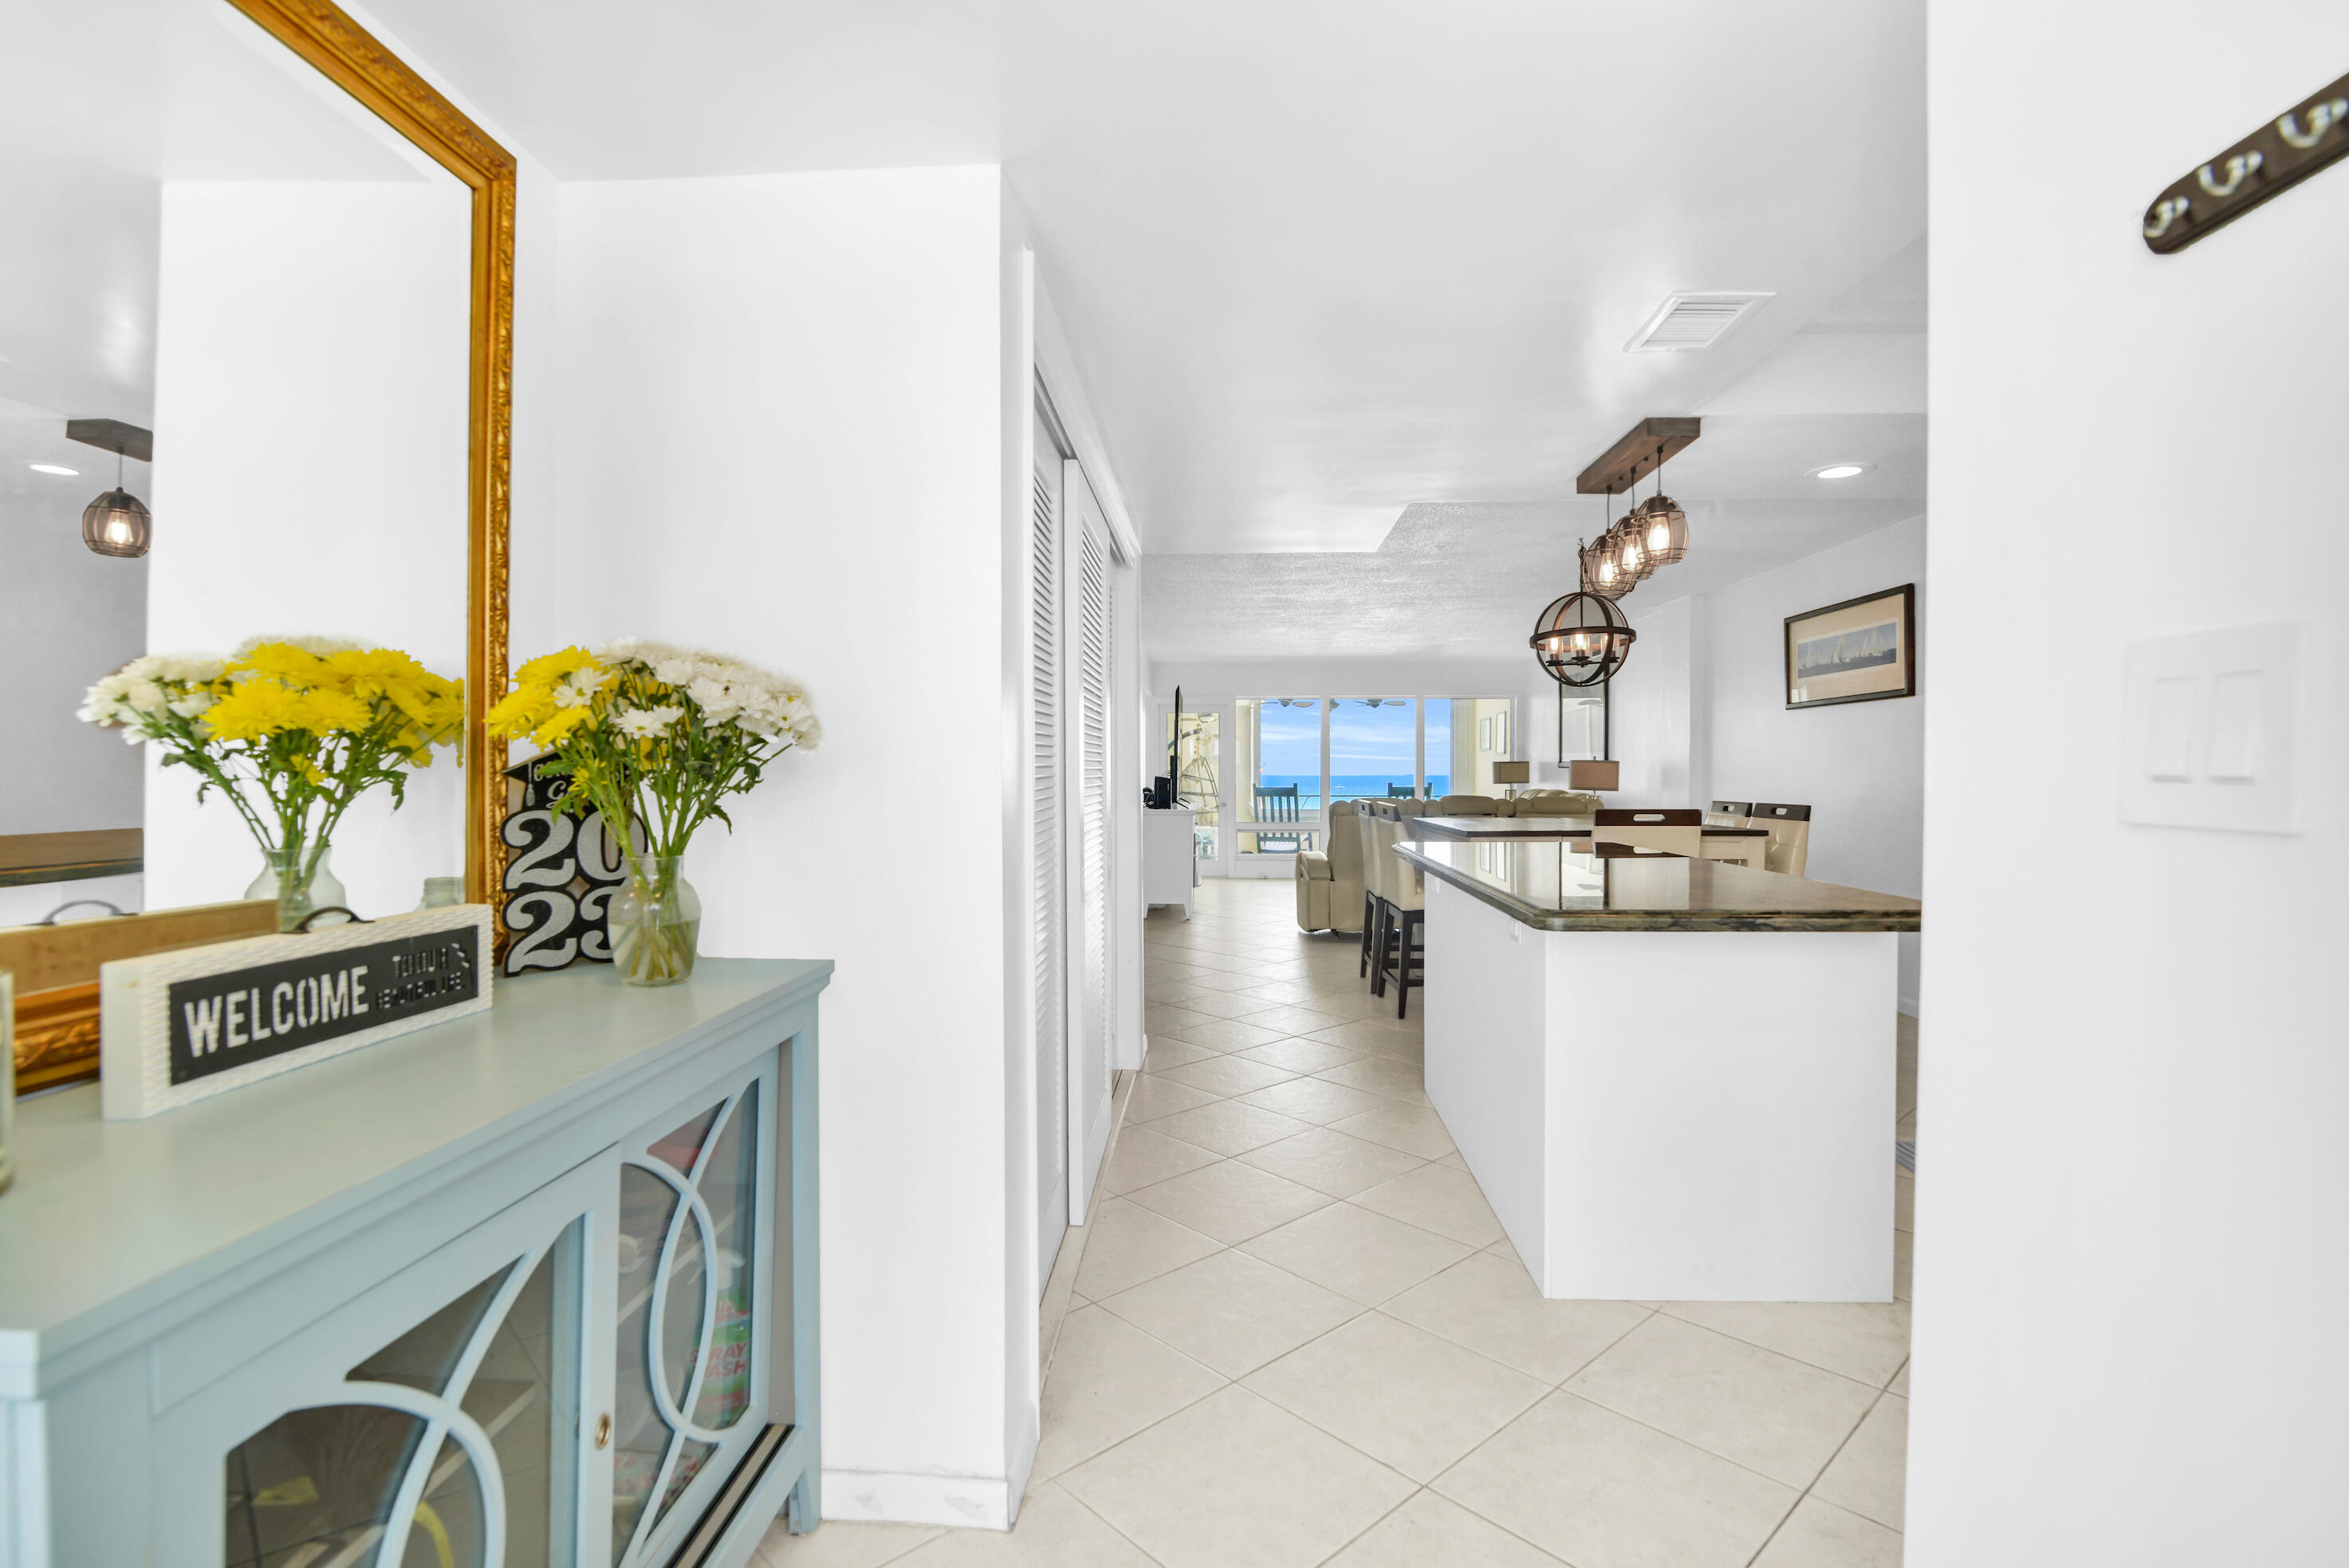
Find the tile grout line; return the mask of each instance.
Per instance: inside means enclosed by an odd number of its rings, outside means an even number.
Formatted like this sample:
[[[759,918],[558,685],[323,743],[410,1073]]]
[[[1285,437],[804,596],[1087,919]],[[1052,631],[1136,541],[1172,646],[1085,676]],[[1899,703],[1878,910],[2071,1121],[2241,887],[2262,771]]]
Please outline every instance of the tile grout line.
[[[1075,1505],[1098,1521],[1115,1536],[1124,1541],[1147,1562],[1160,1568],[1164,1568],[1163,1561],[1145,1548],[1129,1533],[1102,1513],[1060,1482],[1059,1478],[1048,1478],[1042,1484],[1055,1487]]]
[[[1878,1390],[1877,1398],[1863,1413],[1859,1420],[1837,1445],[1835,1450],[1821,1466],[1818,1471],[1804,1488],[1776,1524],[1747,1560],[1744,1568],[1752,1568],[1783,1529],[1801,1502],[1811,1496],[1816,1486],[1837,1459],[1887,1394],[1887,1390]],[[1895,1534],[1902,1534],[1905,1544],[1905,1532],[1895,1531]],[[1845,1511],[1854,1512],[1856,1517],[1868,1518],[1853,1511]],[[1823,1498],[1822,1502],[1827,1506],[1837,1506],[1829,1504]],[[1880,1522],[1870,1519],[1868,1522]]]

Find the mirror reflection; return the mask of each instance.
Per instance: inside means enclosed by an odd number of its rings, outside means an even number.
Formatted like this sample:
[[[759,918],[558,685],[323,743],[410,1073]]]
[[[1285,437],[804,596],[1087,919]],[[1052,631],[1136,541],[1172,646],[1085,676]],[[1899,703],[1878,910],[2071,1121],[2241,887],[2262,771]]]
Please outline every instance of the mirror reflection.
[[[39,921],[75,900],[63,919],[274,896],[282,879],[264,856],[265,841],[320,877],[308,896],[373,916],[419,905],[426,878],[463,873],[464,785],[455,742],[467,634],[467,393],[471,261],[469,191],[305,62],[222,0],[81,0],[9,9],[0,33],[0,653],[8,766],[0,769],[0,927]]]

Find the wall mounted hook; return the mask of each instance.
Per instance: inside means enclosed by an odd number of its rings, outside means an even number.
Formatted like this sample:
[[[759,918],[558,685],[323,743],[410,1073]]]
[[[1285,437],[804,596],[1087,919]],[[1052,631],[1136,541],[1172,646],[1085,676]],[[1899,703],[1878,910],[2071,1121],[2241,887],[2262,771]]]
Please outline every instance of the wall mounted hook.
[[[2264,157],[2257,149],[2228,158],[2226,161],[2228,179],[2223,185],[2213,180],[2211,164],[2204,164],[2199,171],[2199,180],[2203,190],[2210,195],[2222,198],[2232,195],[2251,176],[2258,171],[2264,162]]]
[[[2308,110],[2309,129],[2303,133],[2298,128],[2295,115],[2289,111],[2276,121],[2277,131],[2289,146],[2303,150],[2314,148],[2333,126],[2349,118],[2349,98],[2337,98],[2327,102],[2318,103]]]
[[[2147,240],[2162,238],[2190,209],[2190,197],[2179,196],[2158,201],[2153,210],[2153,221],[2147,223],[2142,231]]]

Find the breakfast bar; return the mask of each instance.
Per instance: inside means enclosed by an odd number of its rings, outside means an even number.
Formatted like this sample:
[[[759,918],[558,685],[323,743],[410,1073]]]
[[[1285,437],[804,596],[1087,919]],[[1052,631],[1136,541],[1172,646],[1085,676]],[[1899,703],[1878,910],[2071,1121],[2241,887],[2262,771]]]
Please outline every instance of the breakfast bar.
[[[1557,839],[1420,841],[1396,850],[1425,880],[1425,1088],[1545,1297],[1878,1302],[1893,1299],[1891,1129],[1896,1080],[1896,934],[1921,928],[1919,902],[1724,862]]]

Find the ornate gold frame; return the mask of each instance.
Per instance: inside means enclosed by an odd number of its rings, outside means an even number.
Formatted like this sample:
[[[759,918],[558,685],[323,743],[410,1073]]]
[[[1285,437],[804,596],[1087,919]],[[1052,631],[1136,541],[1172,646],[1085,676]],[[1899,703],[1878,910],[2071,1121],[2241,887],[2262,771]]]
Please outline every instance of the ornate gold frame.
[[[434,88],[329,0],[230,0],[231,4],[466,184],[472,193],[468,419],[468,638],[462,755],[467,771],[465,884],[467,901],[494,903],[503,872],[504,747],[492,743],[485,728],[488,707],[504,691],[508,668],[509,522],[516,160]],[[98,1076],[98,1006],[94,975],[90,981],[16,996],[15,1049],[20,1090]],[[253,905],[171,913],[170,930],[131,943],[140,951],[244,932],[194,934],[178,929],[189,918],[233,923]]]
[[[468,646],[462,752],[468,770],[465,886],[467,901],[493,903],[503,873],[504,747],[493,747],[486,731],[487,707],[503,694],[508,669],[509,516],[516,160],[441,94],[329,0],[229,0],[234,5],[466,184],[472,192],[469,441]]]

